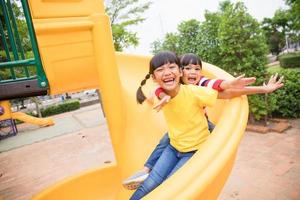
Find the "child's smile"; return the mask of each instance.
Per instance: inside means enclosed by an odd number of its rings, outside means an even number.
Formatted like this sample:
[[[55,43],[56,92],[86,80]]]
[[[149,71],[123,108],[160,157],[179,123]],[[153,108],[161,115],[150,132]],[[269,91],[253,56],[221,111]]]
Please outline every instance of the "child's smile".
[[[166,85],[171,86],[175,84],[175,78],[164,78],[163,81]]]
[[[189,76],[185,79],[187,79],[187,83],[190,84],[194,84],[194,85],[198,83],[198,81],[196,80],[198,80],[197,76]]]

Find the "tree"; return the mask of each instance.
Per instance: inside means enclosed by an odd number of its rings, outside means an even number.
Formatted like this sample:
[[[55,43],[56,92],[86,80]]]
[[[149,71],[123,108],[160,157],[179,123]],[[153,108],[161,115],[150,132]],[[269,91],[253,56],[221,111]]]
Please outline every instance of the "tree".
[[[252,17],[247,13],[247,9],[242,2],[238,2],[235,4],[231,4],[227,6],[225,10],[222,14],[218,33],[219,51],[219,55],[220,63],[223,69],[234,75],[237,75],[243,73],[247,73],[248,76],[255,76],[258,78],[264,77],[266,60],[267,47],[265,42],[265,38],[263,32],[259,27],[259,23]],[[259,81],[259,85],[264,81]]]
[[[185,52],[191,52],[196,53],[198,50],[198,48],[201,44],[194,38],[198,37],[200,29],[200,22],[194,19],[190,20],[180,23],[177,28],[178,29],[178,33],[167,33],[165,36],[164,41],[160,41],[158,40],[152,43],[152,49],[153,53],[155,53],[161,50],[169,50],[175,52],[179,55],[184,53]]]
[[[300,0],[285,0],[286,4],[290,6],[290,9],[288,10],[290,14],[291,19],[290,17],[292,23],[291,24],[291,25],[293,29],[294,30],[298,32],[298,41],[299,39],[300,22],[300,14],[299,16],[300,10]]]
[[[38,117],[41,118],[42,118],[41,109],[40,110],[40,105],[42,105],[42,103],[38,97],[31,97],[30,99],[35,105],[35,109]]]
[[[150,6],[152,2],[141,3],[137,0],[105,0],[106,9],[106,13],[110,16],[113,37],[114,45],[116,51],[121,51],[125,48],[132,46],[138,46],[138,40],[137,33],[129,30],[129,26],[137,25],[146,19],[141,16]]]
[[[196,53],[199,51],[199,47],[202,46],[201,42],[197,37],[199,36],[200,32],[200,22],[194,19],[186,21],[185,21],[178,25],[177,30],[178,28],[178,33],[167,33],[163,41],[158,41],[158,40],[152,43],[152,52],[155,53],[161,50],[169,50],[175,52],[179,55],[184,53],[187,52]]]
[[[200,29],[201,29],[199,37],[201,45],[199,49],[198,53],[205,61],[216,65],[220,65],[221,63],[220,59],[219,58],[219,41],[218,36],[219,28],[221,20],[221,12],[210,12],[206,11],[205,14],[205,21],[201,24]]]
[[[165,36],[165,37],[164,41],[157,40],[152,43],[151,45],[152,49],[152,53],[154,53],[154,54],[162,50],[166,49],[174,52],[178,54],[180,54],[179,38],[178,34],[174,33],[167,33]]]
[[[288,36],[291,40],[299,43],[300,41],[300,4],[300,0],[286,0],[286,4],[290,6],[290,10],[289,8],[287,11],[289,14],[289,28],[290,28]]]
[[[285,36],[288,34],[286,33],[292,31],[291,25],[290,14],[289,12],[285,10],[280,9],[275,12],[275,14],[273,18],[264,18],[261,25],[263,30],[265,31],[265,35],[267,39],[267,42],[269,46],[269,51],[273,54],[274,54],[278,55],[281,51],[281,49],[285,46],[286,42]]]
[[[287,37],[291,41],[296,42],[300,41],[300,0],[286,0],[285,3],[291,7],[286,10],[280,9],[277,10],[272,18],[265,18],[262,22],[262,28],[264,29],[266,37],[268,42],[269,48],[271,53],[274,53],[278,55],[286,44]]]
[[[248,76],[255,76],[257,79],[256,84],[260,85],[265,81],[266,71],[265,67],[266,63],[267,47],[262,29],[260,29],[260,24],[248,13],[246,8],[242,2],[238,2],[235,4],[227,4],[222,14],[218,33],[220,62],[220,66],[228,72],[236,76],[240,74],[245,74]],[[272,110],[274,106],[270,100],[268,103],[263,95],[253,95],[249,96],[250,108],[250,115],[256,119],[260,119],[268,114],[268,111]]]

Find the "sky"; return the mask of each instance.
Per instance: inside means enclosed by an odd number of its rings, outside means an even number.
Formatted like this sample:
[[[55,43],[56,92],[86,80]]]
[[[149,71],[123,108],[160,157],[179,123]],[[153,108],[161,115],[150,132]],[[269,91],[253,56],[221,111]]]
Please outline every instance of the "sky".
[[[150,0],[153,2],[151,6],[143,15],[146,19],[145,21],[138,25],[129,29],[136,32],[139,39],[139,44],[137,47],[133,47],[127,48],[124,52],[143,55],[147,55],[151,53],[151,43],[158,39],[163,39],[165,34],[171,32],[176,32],[178,24],[186,20],[195,19],[202,22],[204,21],[204,16],[205,10],[211,11],[213,12],[218,10],[220,0]],[[250,15],[259,21],[266,17],[271,18],[273,17],[276,10],[280,8],[286,9],[288,7],[285,4],[284,0],[242,0],[247,8]],[[236,2],[239,0],[231,0],[231,2]]]

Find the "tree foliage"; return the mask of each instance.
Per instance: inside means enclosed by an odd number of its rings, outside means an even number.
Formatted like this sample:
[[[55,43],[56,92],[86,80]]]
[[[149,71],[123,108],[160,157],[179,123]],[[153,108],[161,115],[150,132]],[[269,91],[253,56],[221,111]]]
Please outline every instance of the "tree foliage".
[[[155,53],[163,49],[167,49],[168,50],[173,51],[180,55],[186,52],[196,52],[200,49],[198,48],[200,45],[199,40],[195,40],[194,38],[198,37],[200,33],[199,34],[200,28],[200,24],[201,23],[194,19],[193,20],[189,20],[182,23],[178,25],[178,33],[167,33],[164,39],[164,41],[158,41],[160,40],[155,41],[152,45],[152,51]]]
[[[280,9],[277,10],[272,18],[264,18],[262,22],[262,28],[264,29],[269,47],[270,52],[274,54],[279,54],[286,43],[286,37],[291,41],[295,42],[299,42],[300,40],[300,0],[286,0],[286,4],[290,7],[286,10]]]
[[[290,13],[289,12],[285,10],[280,9],[275,12],[275,14],[273,18],[264,18],[262,22],[262,27],[265,32],[265,33],[269,47],[269,51],[273,54],[274,54],[278,55],[281,51],[281,50],[285,45],[285,37],[287,33],[287,32],[291,31],[290,17]]]
[[[247,9],[242,2],[238,2],[235,4],[228,4],[224,10],[222,15],[218,33],[220,57],[220,63],[223,69],[236,76],[244,73],[248,76],[255,76],[257,79],[255,84],[261,85],[264,81],[266,72],[265,68],[266,62],[267,46],[265,42],[265,38],[262,30],[261,30],[257,21],[247,13]],[[255,119],[259,119],[268,114],[268,109],[273,106],[268,104],[263,95],[255,95],[253,96],[249,96],[250,108],[250,112]]]
[[[227,71],[235,76],[239,74],[245,73],[249,76],[254,76],[258,78],[264,78],[265,70],[267,47],[265,43],[265,38],[262,31],[259,27],[259,23],[252,17],[247,13],[247,9],[242,2],[238,2],[235,4],[229,4],[226,8],[222,14],[218,32],[220,65]],[[262,84],[262,81],[259,81],[258,84]]]
[[[131,26],[139,24],[145,20],[141,15],[151,6],[151,2],[142,3],[138,0],[105,0],[106,9],[106,13],[110,16],[112,31],[115,50],[120,51],[130,46],[138,46],[138,40],[137,33],[129,29]]]
[[[298,36],[299,37],[300,24],[300,0],[285,0],[286,4],[290,6],[290,9],[288,11],[290,12],[291,26],[292,28],[298,32]],[[300,39],[298,38],[298,40]]]

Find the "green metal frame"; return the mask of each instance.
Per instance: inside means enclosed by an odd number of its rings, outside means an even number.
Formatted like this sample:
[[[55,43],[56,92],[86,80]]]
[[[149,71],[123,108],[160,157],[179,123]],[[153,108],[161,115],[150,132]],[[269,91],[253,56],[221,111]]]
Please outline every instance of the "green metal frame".
[[[49,85],[44,71],[42,65],[38,49],[37,42],[29,8],[27,0],[21,0],[21,2],[26,22],[31,45],[33,54],[33,58],[25,58],[25,54],[21,42],[21,38],[19,34],[16,17],[13,12],[13,8],[11,0],[0,0],[0,3],[5,23],[4,26],[0,19],[0,29],[1,39],[6,56],[7,62],[0,62],[0,69],[9,69],[10,73],[10,79],[0,79],[0,84],[10,83],[22,81],[27,80],[37,79],[39,87],[43,88],[47,88]],[[22,77],[17,77],[15,71],[16,67],[20,67],[21,66],[25,72]],[[30,66],[36,67],[36,75],[30,75],[28,68]]]

